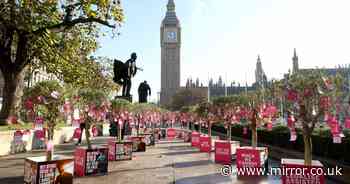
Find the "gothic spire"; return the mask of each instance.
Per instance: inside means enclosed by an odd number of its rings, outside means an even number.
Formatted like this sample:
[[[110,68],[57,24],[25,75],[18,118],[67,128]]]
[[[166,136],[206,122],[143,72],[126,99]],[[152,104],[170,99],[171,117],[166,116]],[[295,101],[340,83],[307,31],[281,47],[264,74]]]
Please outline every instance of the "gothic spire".
[[[166,15],[163,21],[163,25],[179,25],[179,21],[176,15],[175,8],[175,4],[174,0],[168,0],[167,9]]]
[[[167,6],[167,11],[172,12],[170,11],[175,11],[175,5],[174,0],[169,0]]]
[[[298,59],[298,57],[296,53],[296,49],[294,47],[294,54],[292,59],[293,61],[293,74],[297,72],[298,72],[299,68]]]

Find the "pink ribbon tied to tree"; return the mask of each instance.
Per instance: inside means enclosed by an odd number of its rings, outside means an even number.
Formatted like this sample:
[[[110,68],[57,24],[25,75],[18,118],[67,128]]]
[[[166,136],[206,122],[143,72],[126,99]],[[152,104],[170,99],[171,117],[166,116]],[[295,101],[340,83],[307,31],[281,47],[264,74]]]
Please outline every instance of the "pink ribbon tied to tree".
[[[350,129],[350,119],[348,116],[345,120],[344,125],[345,123],[344,127],[347,129]]]
[[[25,101],[25,105],[24,103],[26,109],[29,110],[33,110],[34,108],[34,103],[32,99],[30,98],[29,98]]]
[[[294,102],[296,102],[298,99],[298,95],[297,91],[289,89],[288,88],[287,93],[286,97],[287,95],[287,100]]]
[[[73,139],[79,139],[81,136],[82,132],[80,128],[76,128],[73,135]]]
[[[341,132],[339,123],[335,116],[329,116],[329,117],[327,121],[328,126],[331,128],[331,132],[333,136],[336,135],[340,134],[340,132]]]
[[[98,128],[94,125],[92,128],[92,133],[94,137],[97,137],[98,135]]]

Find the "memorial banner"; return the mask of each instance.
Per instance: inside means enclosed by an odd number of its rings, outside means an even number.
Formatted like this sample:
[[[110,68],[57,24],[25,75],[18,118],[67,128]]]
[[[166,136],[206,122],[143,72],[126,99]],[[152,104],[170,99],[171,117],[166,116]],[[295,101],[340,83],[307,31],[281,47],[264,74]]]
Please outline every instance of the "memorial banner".
[[[133,143],[130,141],[125,141],[119,142],[114,140],[110,140],[108,143],[108,158],[110,161],[127,160],[131,160],[132,158],[132,147]]]
[[[207,136],[200,136],[200,151],[203,152],[211,152],[211,137]]]
[[[345,120],[345,121],[344,125],[345,123],[344,127],[347,129],[350,129],[350,119],[348,116]]]
[[[168,128],[167,131],[167,138],[168,140],[172,140],[176,138],[176,130],[172,128]]]
[[[200,148],[200,134],[197,132],[192,132],[191,135],[191,146],[195,147]]]
[[[282,184],[301,184],[305,183],[312,184],[325,184],[325,179],[324,175],[323,166],[319,161],[313,161],[313,162],[312,166],[304,166],[304,160],[300,159],[282,159],[281,164],[282,168],[284,172],[282,176]],[[318,174],[313,174],[311,173],[311,169],[313,169]]]
[[[25,159],[24,174],[24,183],[27,184],[73,184],[73,180],[74,166],[73,158],[62,156],[58,156],[56,155],[52,161],[47,161],[45,157],[30,157]]]
[[[121,143],[116,143],[115,145],[116,149],[115,154],[115,160],[131,160],[132,158],[132,142],[123,142]]]
[[[229,164],[229,166],[232,162],[231,151],[231,145],[229,141],[224,141],[219,140],[215,141],[215,162],[218,163],[225,164]]]
[[[23,144],[23,135],[22,131],[18,130],[14,132],[14,141],[15,145],[18,145]]]
[[[255,168],[253,173],[244,173],[240,173],[241,176],[250,175],[261,175],[261,173],[254,173],[255,171],[258,172],[260,167],[261,169],[263,161],[260,154],[261,152],[262,151],[251,147],[240,147],[242,148],[237,148],[236,153],[236,159],[237,169],[244,170],[243,168]]]
[[[107,149],[96,149],[94,150],[88,150],[86,153],[86,175],[102,175],[107,174],[108,170],[108,163],[107,156],[108,154]]]
[[[78,176],[99,175],[106,175],[108,172],[108,148],[104,147],[95,147],[91,149],[87,149],[87,147],[78,147],[75,151],[74,157],[75,159],[75,174]]]
[[[73,139],[79,139],[81,136],[82,132],[80,128],[76,128],[73,135]]]
[[[142,152],[146,151],[146,145],[144,141],[144,137],[142,136],[130,136],[129,141],[130,139],[133,143],[133,152]]]

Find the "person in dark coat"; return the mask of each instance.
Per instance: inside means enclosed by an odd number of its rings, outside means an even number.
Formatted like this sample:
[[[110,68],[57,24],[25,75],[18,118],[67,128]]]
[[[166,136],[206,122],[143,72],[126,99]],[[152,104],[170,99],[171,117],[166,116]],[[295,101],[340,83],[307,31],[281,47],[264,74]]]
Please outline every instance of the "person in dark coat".
[[[139,103],[147,103],[147,99],[148,95],[151,95],[151,89],[149,85],[148,86],[147,81],[142,82],[139,86],[138,90],[139,98]]]

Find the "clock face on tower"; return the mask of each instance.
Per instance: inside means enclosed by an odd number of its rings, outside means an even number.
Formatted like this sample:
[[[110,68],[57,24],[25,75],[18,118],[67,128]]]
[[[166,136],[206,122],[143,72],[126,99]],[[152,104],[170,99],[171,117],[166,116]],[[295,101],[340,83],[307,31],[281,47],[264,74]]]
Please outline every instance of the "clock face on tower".
[[[168,31],[167,34],[167,41],[174,42],[178,41],[177,40],[177,35],[175,31]]]

